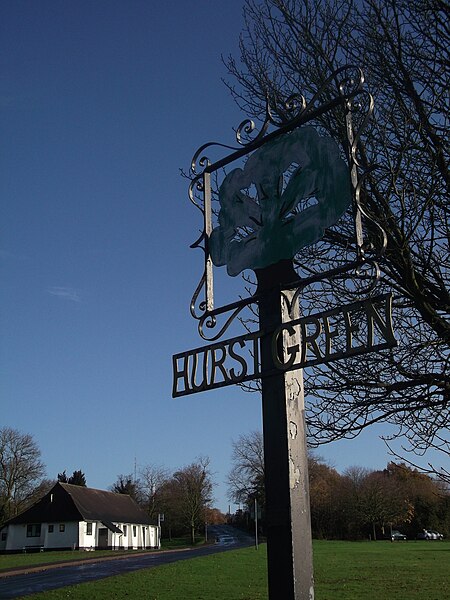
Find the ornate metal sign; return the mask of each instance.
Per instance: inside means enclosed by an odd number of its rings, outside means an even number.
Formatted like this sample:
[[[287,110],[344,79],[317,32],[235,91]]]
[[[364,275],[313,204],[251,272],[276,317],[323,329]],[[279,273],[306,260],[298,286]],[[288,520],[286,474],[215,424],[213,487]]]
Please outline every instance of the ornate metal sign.
[[[261,270],[284,259],[291,260],[297,251],[321,238],[326,228],[332,226],[351,205],[354,218],[354,241],[349,246],[348,260],[332,269],[301,278],[293,271],[287,288],[300,290],[314,282],[339,276],[354,276],[361,267],[374,274],[372,278],[374,284],[379,274],[377,263],[386,246],[386,236],[382,228],[365,213],[360,204],[360,192],[366,173],[359,173],[356,152],[358,140],[373,109],[373,98],[364,88],[364,76],[360,68],[349,66],[334,72],[310,101],[299,95],[290,97],[280,111],[287,116],[280,122],[276,121],[269,100],[266,109],[266,119],[255,138],[255,124],[249,120],[243,121],[236,131],[237,148],[213,142],[202,145],[194,156],[191,164],[192,178],[189,190],[190,201],[203,213],[203,231],[191,248],[201,248],[204,254],[204,271],[191,300],[190,312],[198,322],[199,336],[208,341],[218,340],[246,306],[259,303],[258,289],[253,295],[222,306],[215,307],[213,266],[226,265],[228,273],[233,276],[245,269]],[[341,110],[346,139],[345,160],[332,138],[320,136],[310,123],[330,110]],[[364,241],[363,218],[379,233],[380,246],[376,248]],[[225,148],[233,152],[213,163],[204,153],[208,150]],[[245,166],[232,169],[218,186],[217,179],[226,167],[246,158]],[[219,208],[215,224],[214,200],[218,200]],[[323,97],[329,98],[327,102],[319,104]]]
[[[314,596],[303,380],[302,368],[392,347],[396,344],[392,324],[392,296],[388,294],[374,296],[373,291],[379,276],[378,261],[386,246],[386,233],[361,209],[360,194],[365,174],[358,171],[357,143],[373,108],[372,96],[364,90],[364,77],[360,68],[349,66],[336,71],[308,102],[302,95],[291,96],[276,112],[284,117],[277,121],[268,98],[265,122],[255,136],[255,124],[247,119],[237,128],[237,148],[215,143],[204,144],[193,157],[190,199],[203,215],[203,231],[192,247],[203,249],[204,270],[191,302],[191,314],[198,322],[198,330],[203,339],[216,343],[173,355],[173,396],[177,397],[261,378],[265,467],[266,521],[268,550],[269,599],[312,600]],[[323,271],[307,269],[307,275],[299,276],[292,261],[300,250],[319,241],[344,215],[353,225],[353,234],[349,235],[345,258],[334,261],[334,266]],[[306,287],[323,281],[332,285],[336,278],[355,280],[362,272],[369,274],[370,284],[363,287],[364,296],[349,304],[310,314],[302,312],[302,293]],[[254,294],[218,308],[214,301],[213,267],[225,266],[229,275],[236,276],[249,269],[256,274],[257,286]],[[218,342],[245,307],[252,307],[259,320],[259,330]],[[316,127],[321,116],[337,110],[343,144],[341,149],[334,140],[320,134]],[[214,163],[204,155],[205,150],[225,149],[232,152]],[[378,248],[364,241],[363,228],[369,222],[379,243]],[[239,162],[238,166],[226,173],[226,168]]]
[[[191,314],[198,322],[199,336],[208,341],[217,341],[246,306],[259,303],[261,284],[253,295],[220,307],[214,305],[213,266],[226,266],[229,275],[234,276],[249,268],[259,275],[266,269],[287,260],[289,264],[299,250],[320,240],[326,229],[334,225],[351,206],[354,214],[354,257],[336,268],[301,279],[291,267],[279,290],[297,290],[294,301],[298,300],[303,289],[313,283],[338,276],[354,276],[362,267],[371,272],[371,284],[365,288],[368,294],[379,277],[378,260],[385,250],[386,234],[376,222],[371,224],[380,231],[381,246],[377,249],[364,242],[362,220],[371,221],[360,206],[360,192],[365,174],[358,173],[356,144],[373,109],[373,99],[364,88],[364,76],[360,68],[347,66],[334,73],[308,103],[301,95],[289,98],[285,104],[286,119],[281,123],[275,121],[268,101],[265,122],[256,137],[244,140],[244,135],[251,136],[256,128],[252,121],[244,121],[237,129],[236,140],[241,147],[234,148],[213,142],[201,146],[194,156],[191,166],[193,175],[189,191],[190,199],[203,214],[204,230],[192,247],[202,249],[205,257],[203,274],[191,300]],[[200,373],[200,356],[209,357],[210,366],[201,367],[206,373],[217,361],[219,347],[231,359],[237,346],[224,343],[181,353],[173,357],[173,395],[178,396],[250,379],[251,370],[247,368],[245,377],[239,379],[232,365],[220,384],[215,375],[204,379],[202,385],[194,384]],[[345,161],[334,139],[320,135],[309,123],[325,112],[337,109],[342,111],[347,141]],[[216,193],[219,206],[214,224],[212,203],[214,194],[212,179],[227,166],[244,157],[246,161],[243,167],[234,168],[225,176]],[[232,153],[214,163],[202,154],[212,148],[231,149]],[[181,386],[180,373],[185,373],[185,368],[196,375],[190,377],[191,385]],[[253,333],[240,339],[245,345],[259,338],[261,334]],[[326,362],[349,355],[343,352],[335,354],[328,353]],[[362,344],[359,353],[381,349]],[[396,345],[393,336],[387,336],[384,347]],[[224,358],[219,371],[225,373],[229,361]],[[331,96],[327,103],[320,105],[318,101],[324,95]],[[392,331],[390,313],[384,317]],[[253,377],[261,377],[261,371],[256,367]],[[274,131],[269,132],[269,126],[276,126]],[[345,312],[344,307],[335,310]]]
[[[271,345],[275,369],[285,371],[302,368],[392,347],[396,345],[392,324],[392,295],[387,294],[293,320],[279,326],[272,334]],[[258,331],[178,354],[173,356],[173,397],[177,397],[240,383],[264,376],[273,375],[275,371],[263,373],[261,369],[261,354],[260,343],[263,333]],[[286,356],[280,355],[281,346]]]

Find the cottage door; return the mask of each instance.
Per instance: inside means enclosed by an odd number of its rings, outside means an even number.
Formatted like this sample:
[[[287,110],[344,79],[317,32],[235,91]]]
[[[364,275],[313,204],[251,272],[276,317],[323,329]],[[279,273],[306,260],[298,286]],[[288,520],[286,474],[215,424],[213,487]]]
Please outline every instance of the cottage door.
[[[106,549],[108,546],[108,532],[107,528],[99,528],[98,531],[98,548],[101,549]]]

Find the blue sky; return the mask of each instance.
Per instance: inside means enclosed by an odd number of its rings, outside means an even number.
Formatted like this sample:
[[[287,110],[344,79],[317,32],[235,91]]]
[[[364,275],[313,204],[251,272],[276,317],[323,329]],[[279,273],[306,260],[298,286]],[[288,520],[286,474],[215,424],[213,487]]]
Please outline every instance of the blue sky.
[[[186,180],[180,176],[179,168],[188,168],[194,151],[207,140],[233,143],[233,129],[243,118],[220,78],[227,76],[220,55],[237,54],[238,37],[242,24],[242,0],[186,2],[142,0],[48,1],[3,0],[0,7],[0,99],[2,139],[0,191],[3,205],[0,249],[1,265],[0,426],[10,426],[34,435],[51,479],[63,470],[83,469],[89,486],[106,489],[121,475],[150,463],[176,469],[202,456],[209,455],[216,482],[216,506],[228,509],[225,481],[230,465],[232,439],[261,427],[260,398],[234,386],[174,400],[171,396],[171,355],[203,344],[189,311],[189,303],[202,269],[201,251],[188,249],[201,228],[200,214],[188,201]],[[353,464],[382,469],[389,459],[377,429],[355,440],[331,444],[318,453],[340,471]],[[241,283],[223,276],[222,285],[237,293]]]

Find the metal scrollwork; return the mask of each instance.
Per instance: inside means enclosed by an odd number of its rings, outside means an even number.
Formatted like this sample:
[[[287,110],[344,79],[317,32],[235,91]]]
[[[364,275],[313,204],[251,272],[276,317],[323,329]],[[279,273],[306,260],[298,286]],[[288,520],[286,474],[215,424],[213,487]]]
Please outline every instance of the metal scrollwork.
[[[299,94],[292,94],[285,102],[285,107],[288,112],[296,115],[297,116],[306,109],[307,105],[306,99],[303,95]]]
[[[365,181],[371,171],[363,168],[358,155],[362,133],[373,112],[374,103],[371,95],[364,87],[365,81],[362,69],[354,65],[346,65],[330,75],[312,97],[308,100],[300,93],[292,95],[282,103],[267,97],[265,114],[262,125],[258,128],[252,119],[244,119],[235,130],[237,147],[215,142],[204,143],[194,155],[191,162],[191,180],[189,188],[189,199],[203,214],[204,226],[201,235],[190,247],[202,249],[204,256],[204,271],[191,300],[190,313],[198,322],[199,335],[205,340],[214,341],[220,338],[245,307],[257,301],[257,294],[220,308],[215,308],[214,303],[211,253],[213,225],[211,176],[240,159],[244,159],[263,145],[308,123],[318,119],[327,112],[338,108],[342,110],[347,138],[347,156],[350,173],[353,200],[356,250],[354,260],[323,273],[316,273],[306,278],[299,279],[287,287],[297,290],[293,302],[299,297],[299,293],[308,284],[324,280],[340,285],[344,281],[354,279],[363,284],[354,290],[356,294],[370,294],[381,276],[378,261],[386,248],[387,236],[381,225],[374,220],[363,207],[361,197]],[[379,233],[380,245],[376,248],[365,240],[364,229],[368,221]],[[229,154],[214,162],[208,156],[213,149],[230,150]],[[247,212],[247,218],[252,218],[251,212]]]
[[[206,277],[203,275],[200,280],[195,290],[191,300],[190,307],[190,312],[193,318],[197,320],[201,319],[206,309],[206,304],[204,300],[199,300],[201,294],[205,284]]]
[[[243,143],[242,140],[242,135],[243,131],[246,135],[251,135],[254,131],[256,127],[256,125],[254,121],[250,119],[245,119],[245,120],[241,122],[237,129],[236,134],[236,138],[239,143]]]
[[[374,101],[372,95],[366,90],[362,89],[358,95],[347,100],[347,133],[349,144],[349,165],[351,172],[354,189],[355,219],[357,250],[358,259],[361,263],[355,271],[355,276],[360,279],[365,278],[370,279],[369,284],[356,293],[369,293],[376,285],[380,277],[380,270],[377,262],[384,254],[387,244],[387,235],[383,228],[365,209],[361,200],[361,195],[366,179],[376,167],[376,165],[364,170],[358,157],[358,152],[360,145],[361,136],[367,125],[373,113],[374,107]],[[377,247],[363,239],[363,221],[371,223],[374,229],[378,230],[381,244]],[[370,265],[371,276],[369,277],[367,269]]]
[[[188,192],[189,198],[194,205],[203,213],[202,203],[203,193],[204,189],[203,180],[197,176],[196,178],[192,179],[190,183]],[[200,199],[197,199],[197,194],[200,194]]]
[[[225,333],[233,321],[235,320],[245,307],[245,305],[242,305],[235,308],[225,320],[220,329],[209,334],[205,328],[212,330],[216,328],[218,320],[217,318],[218,314],[206,313],[199,319],[198,330],[201,337],[208,341],[216,341]]]
[[[195,176],[199,175],[212,164],[210,158],[202,153],[208,148],[214,147],[223,148],[230,150],[237,150],[237,148],[232,146],[216,142],[209,142],[202,145],[196,152],[193,157],[191,161],[191,165],[190,169],[193,175]],[[198,167],[201,167],[201,170],[198,170]]]
[[[335,82],[340,94],[344,97],[350,98],[363,91],[363,87],[365,80],[364,73],[360,67],[353,65],[346,65],[335,72],[331,77]]]

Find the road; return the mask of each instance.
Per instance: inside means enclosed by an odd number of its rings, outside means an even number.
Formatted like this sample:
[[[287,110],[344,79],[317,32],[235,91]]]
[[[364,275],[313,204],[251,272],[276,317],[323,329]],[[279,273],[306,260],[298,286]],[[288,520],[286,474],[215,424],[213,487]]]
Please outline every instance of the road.
[[[210,555],[216,553],[248,546],[254,543],[252,538],[226,525],[209,527],[208,537],[215,537],[216,543],[198,548],[173,551],[164,551],[106,561],[91,561],[78,565],[71,565],[55,568],[49,568],[44,571],[26,573],[0,578],[0,599],[4,600],[16,598],[48,590],[91,581],[138,570],[155,567],[163,564]]]

